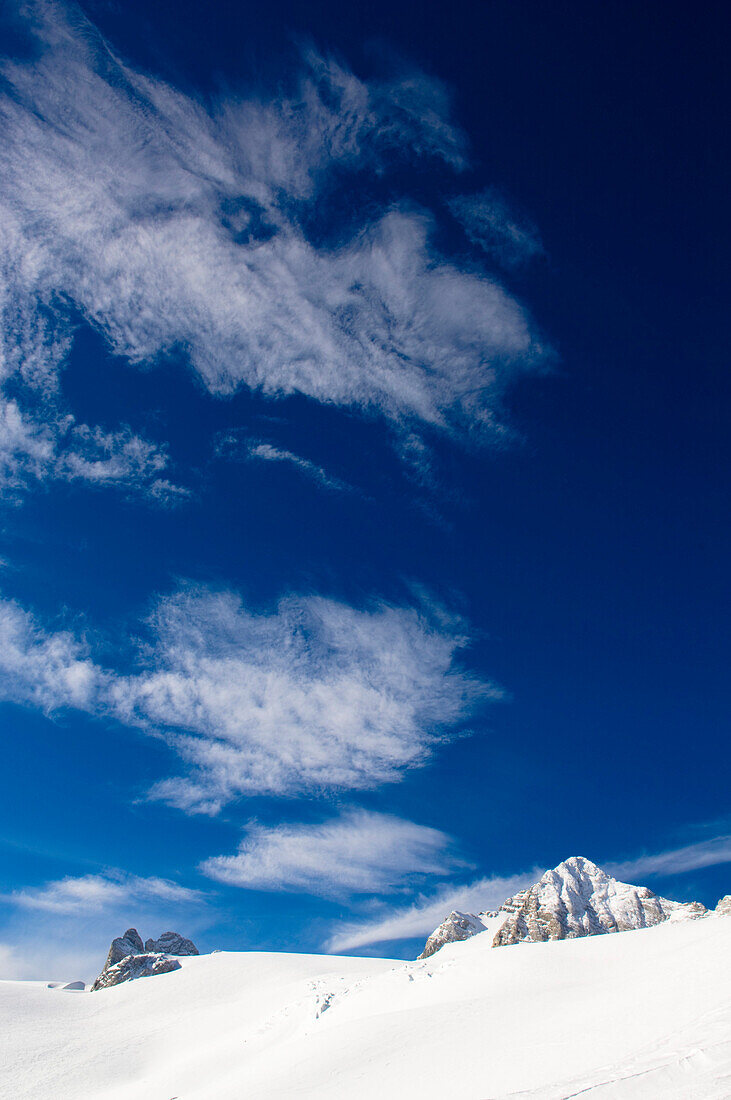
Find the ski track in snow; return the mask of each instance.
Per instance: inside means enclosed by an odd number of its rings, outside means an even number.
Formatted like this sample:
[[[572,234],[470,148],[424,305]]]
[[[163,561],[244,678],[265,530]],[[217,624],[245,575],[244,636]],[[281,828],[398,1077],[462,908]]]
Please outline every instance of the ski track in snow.
[[[601,1100],[727,1100],[731,1095],[731,918],[711,916],[705,919],[604,936],[493,948],[489,934],[446,946],[427,960],[404,964],[390,960],[260,953],[222,953],[181,959],[181,970],[93,993],[49,988],[47,983],[0,982],[0,1096],[5,1100],[276,1100],[425,1100],[458,1096],[463,1100],[568,1100],[577,1096]]]

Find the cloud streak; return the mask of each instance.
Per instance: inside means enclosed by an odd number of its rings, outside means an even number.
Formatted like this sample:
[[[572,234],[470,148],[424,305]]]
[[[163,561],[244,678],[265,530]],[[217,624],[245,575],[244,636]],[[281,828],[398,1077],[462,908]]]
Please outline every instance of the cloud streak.
[[[632,881],[643,876],[669,876],[687,873],[695,870],[731,862],[731,836],[722,835],[690,845],[653,854],[643,855],[631,860],[607,864],[606,868],[613,876]]]
[[[440,831],[386,814],[350,809],[331,821],[316,825],[281,825],[273,828],[254,824],[250,825],[236,855],[213,857],[200,864],[202,873],[220,883],[251,889],[308,893],[328,897],[340,897],[361,893],[389,893],[425,875],[449,873],[457,863],[449,851],[451,839]]]
[[[219,457],[242,459],[253,461],[276,463],[292,466],[304,476],[324,488],[336,491],[350,492],[352,488],[342,481],[328,474],[324,468],[311,461],[291,451],[260,440],[252,440],[245,443],[239,439],[238,433],[229,433],[219,440],[216,447],[216,452]]]
[[[316,483],[326,488],[342,491],[348,489],[345,484],[333,478],[320,466],[288,450],[275,447],[267,443],[256,443],[249,448],[248,454],[251,459],[263,461],[285,463],[293,466]]]
[[[476,244],[505,267],[514,268],[523,265],[543,253],[543,247],[537,230],[513,211],[505,200],[494,189],[487,189],[480,194],[456,197],[449,204],[450,210],[462,225],[468,237]]]

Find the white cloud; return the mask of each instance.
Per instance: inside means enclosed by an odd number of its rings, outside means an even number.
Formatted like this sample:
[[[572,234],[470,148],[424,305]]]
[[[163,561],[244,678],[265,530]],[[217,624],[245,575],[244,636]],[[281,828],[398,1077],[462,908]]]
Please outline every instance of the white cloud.
[[[286,598],[269,614],[248,610],[236,593],[191,586],[160,600],[148,624],[151,642],[140,651],[145,666],[133,675],[103,668],[95,662],[89,644],[68,631],[45,631],[30,614],[11,601],[0,601],[0,697],[51,711],[70,706],[163,735],[187,765],[185,774],[156,784],[150,795],[189,812],[217,813],[225,803],[243,794],[365,789],[400,778],[406,769],[425,764],[437,743],[457,734],[478,701],[501,698],[500,690],[463,670],[455,658],[466,640],[457,622],[425,603],[418,609],[376,604],[364,610],[316,596]]]
[[[433,622],[426,612],[380,604],[364,611],[320,597],[287,597],[269,615],[250,612],[235,594],[191,587],[161,601],[151,622],[156,641],[149,671],[115,681],[110,690],[111,707],[123,721],[166,731],[169,741],[188,764],[188,775],[157,784],[153,795],[189,811],[217,812],[222,803],[244,793],[284,794],[307,790],[362,789],[398,779],[406,768],[425,763],[434,745],[460,725],[478,699],[499,697],[499,691],[464,672],[454,659],[465,638]]]
[[[348,487],[345,483],[331,476],[320,466],[288,450],[276,447],[266,442],[257,442],[249,445],[247,454],[250,459],[268,462],[275,462],[288,464],[293,466],[316,483],[326,488],[339,491],[347,491]]]
[[[89,645],[69,631],[48,632],[25,610],[11,600],[0,600],[0,698],[33,705],[48,713],[63,707],[92,710],[98,705],[104,676],[91,659]]]
[[[28,482],[54,480],[100,485],[116,485],[160,502],[173,503],[188,497],[189,491],[160,476],[166,469],[169,461],[165,448],[135,435],[127,426],[112,432],[76,423],[72,415],[61,413],[56,406],[47,402],[29,412],[23,410],[15,400],[4,400],[0,395],[0,491],[8,496],[27,487]]]
[[[681,874],[707,867],[731,862],[731,836],[722,835],[690,845],[653,854],[644,855],[631,860],[606,864],[605,869],[614,876],[627,881],[634,881],[645,876],[667,876]]]
[[[470,196],[460,196],[452,200],[449,205],[453,214],[462,224],[469,238],[506,267],[516,267],[542,254],[543,249],[537,229],[514,213],[507,202],[494,190],[488,189],[479,194]]]
[[[141,877],[112,870],[102,874],[93,874],[77,877],[68,877],[47,883],[41,887],[19,890],[5,896],[5,901],[23,908],[62,914],[74,914],[120,907],[151,901],[194,904],[203,899],[200,891],[189,889],[171,881],[154,877]]]
[[[199,867],[205,875],[219,882],[251,889],[298,892],[337,897],[357,893],[387,893],[425,874],[447,874],[456,863],[449,851],[450,839],[443,832],[389,815],[352,808],[333,820],[316,825],[250,826],[235,855],[210,858]]]
[[[55,434],[49,426],[36,422],[24,414],[14,400],[5,401],[0,398],[0,488],[19,488],[28,477],[44,478],[55,460],[56,444]]]
[[[455,909],[467,912],[475,912],[496,909],[510,896],[537,881],[543,873],[542,869],[535,868],[526,873],[506,877],[492,876],[462,886],[446,885],[431,895],[421,897],[411,905],[393,909],[379,904],[374,915],[358,920],[340,923],[335,929],[325,945],[328,951],[339,953],[381,942],[427,936]]]
[[[314,246],[303,229],[302,210],[316,199],[322,179],[335,166],[379,172],[398,156],[438,156],[457,168],[463,163],[463,140],[448,119],[448,98],[441,84],[413,72],[388,81],[365,83],[331,59],[308,54],[300,81],[287,95],[221,99],[209,106],[123,64],[78,12],[71,19],[59,4],[37,2],[22,9],[35,38],[32,60],[2,63],[0,194],[1,269],[0,301],[7,338],[0,352],[2,377],[19,377],[36,393],[55,394],[70,335],[65,302],[104,335],[112,351],[140,364],[182,350],[211,393],[226,395],[244,385],[274,398],[300,392],[318,401],[360,408],[402,425],[405,421],[461,433],[473,429],[486,436],[499,429],[500,395],[516,371],[534,365],[543,353],[523,309],[494,281],[445,261],[430,244],[431,219],[406,207],[388,211],[338,246]]]

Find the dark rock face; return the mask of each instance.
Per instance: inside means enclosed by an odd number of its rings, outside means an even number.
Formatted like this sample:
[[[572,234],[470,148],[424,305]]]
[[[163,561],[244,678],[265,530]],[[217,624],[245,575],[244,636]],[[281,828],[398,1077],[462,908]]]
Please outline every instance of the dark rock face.
[[[176,959],[161,953],[142,953],[128,956],[102,972],[91,987],[91,991],[97,991],[101,989],[118,985],[131,980],[171,972],[181,968],[180,963]]]
[[[140,936],[136,929],[132,928],[126,931],[123,936],[115,938],[112,942],[104,968],[104,971],[117,964],[124,958],[130,955],[142,954],[145,949]]]
[[[175,932],[164,932],[158,940],[149,939],[145,942],[144,949],[147,952],[164,953],[176,956],[198,955],[200,953],[192,941]]]

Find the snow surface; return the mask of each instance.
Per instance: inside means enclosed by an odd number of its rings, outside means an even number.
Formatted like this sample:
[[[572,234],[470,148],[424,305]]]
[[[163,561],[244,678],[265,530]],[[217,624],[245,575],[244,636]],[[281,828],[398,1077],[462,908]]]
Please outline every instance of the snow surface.
[[[468,1100],[515,1097],[554,1100],[580,1095],[604,1100],[661,1097],[665,1100],[726,1100],[731,1094],[731,917],[712,915],[700,921],[667,922],[642,931],[492,949],[489,934],[448,945],[431,958],[415,962],[290,954],[226,953],[183,958],[178,971],[95,992],[52,989],[45,983],[0,982],[0,1096],[5,1100],[243,1100],[374,1100],[459,1097]]]

